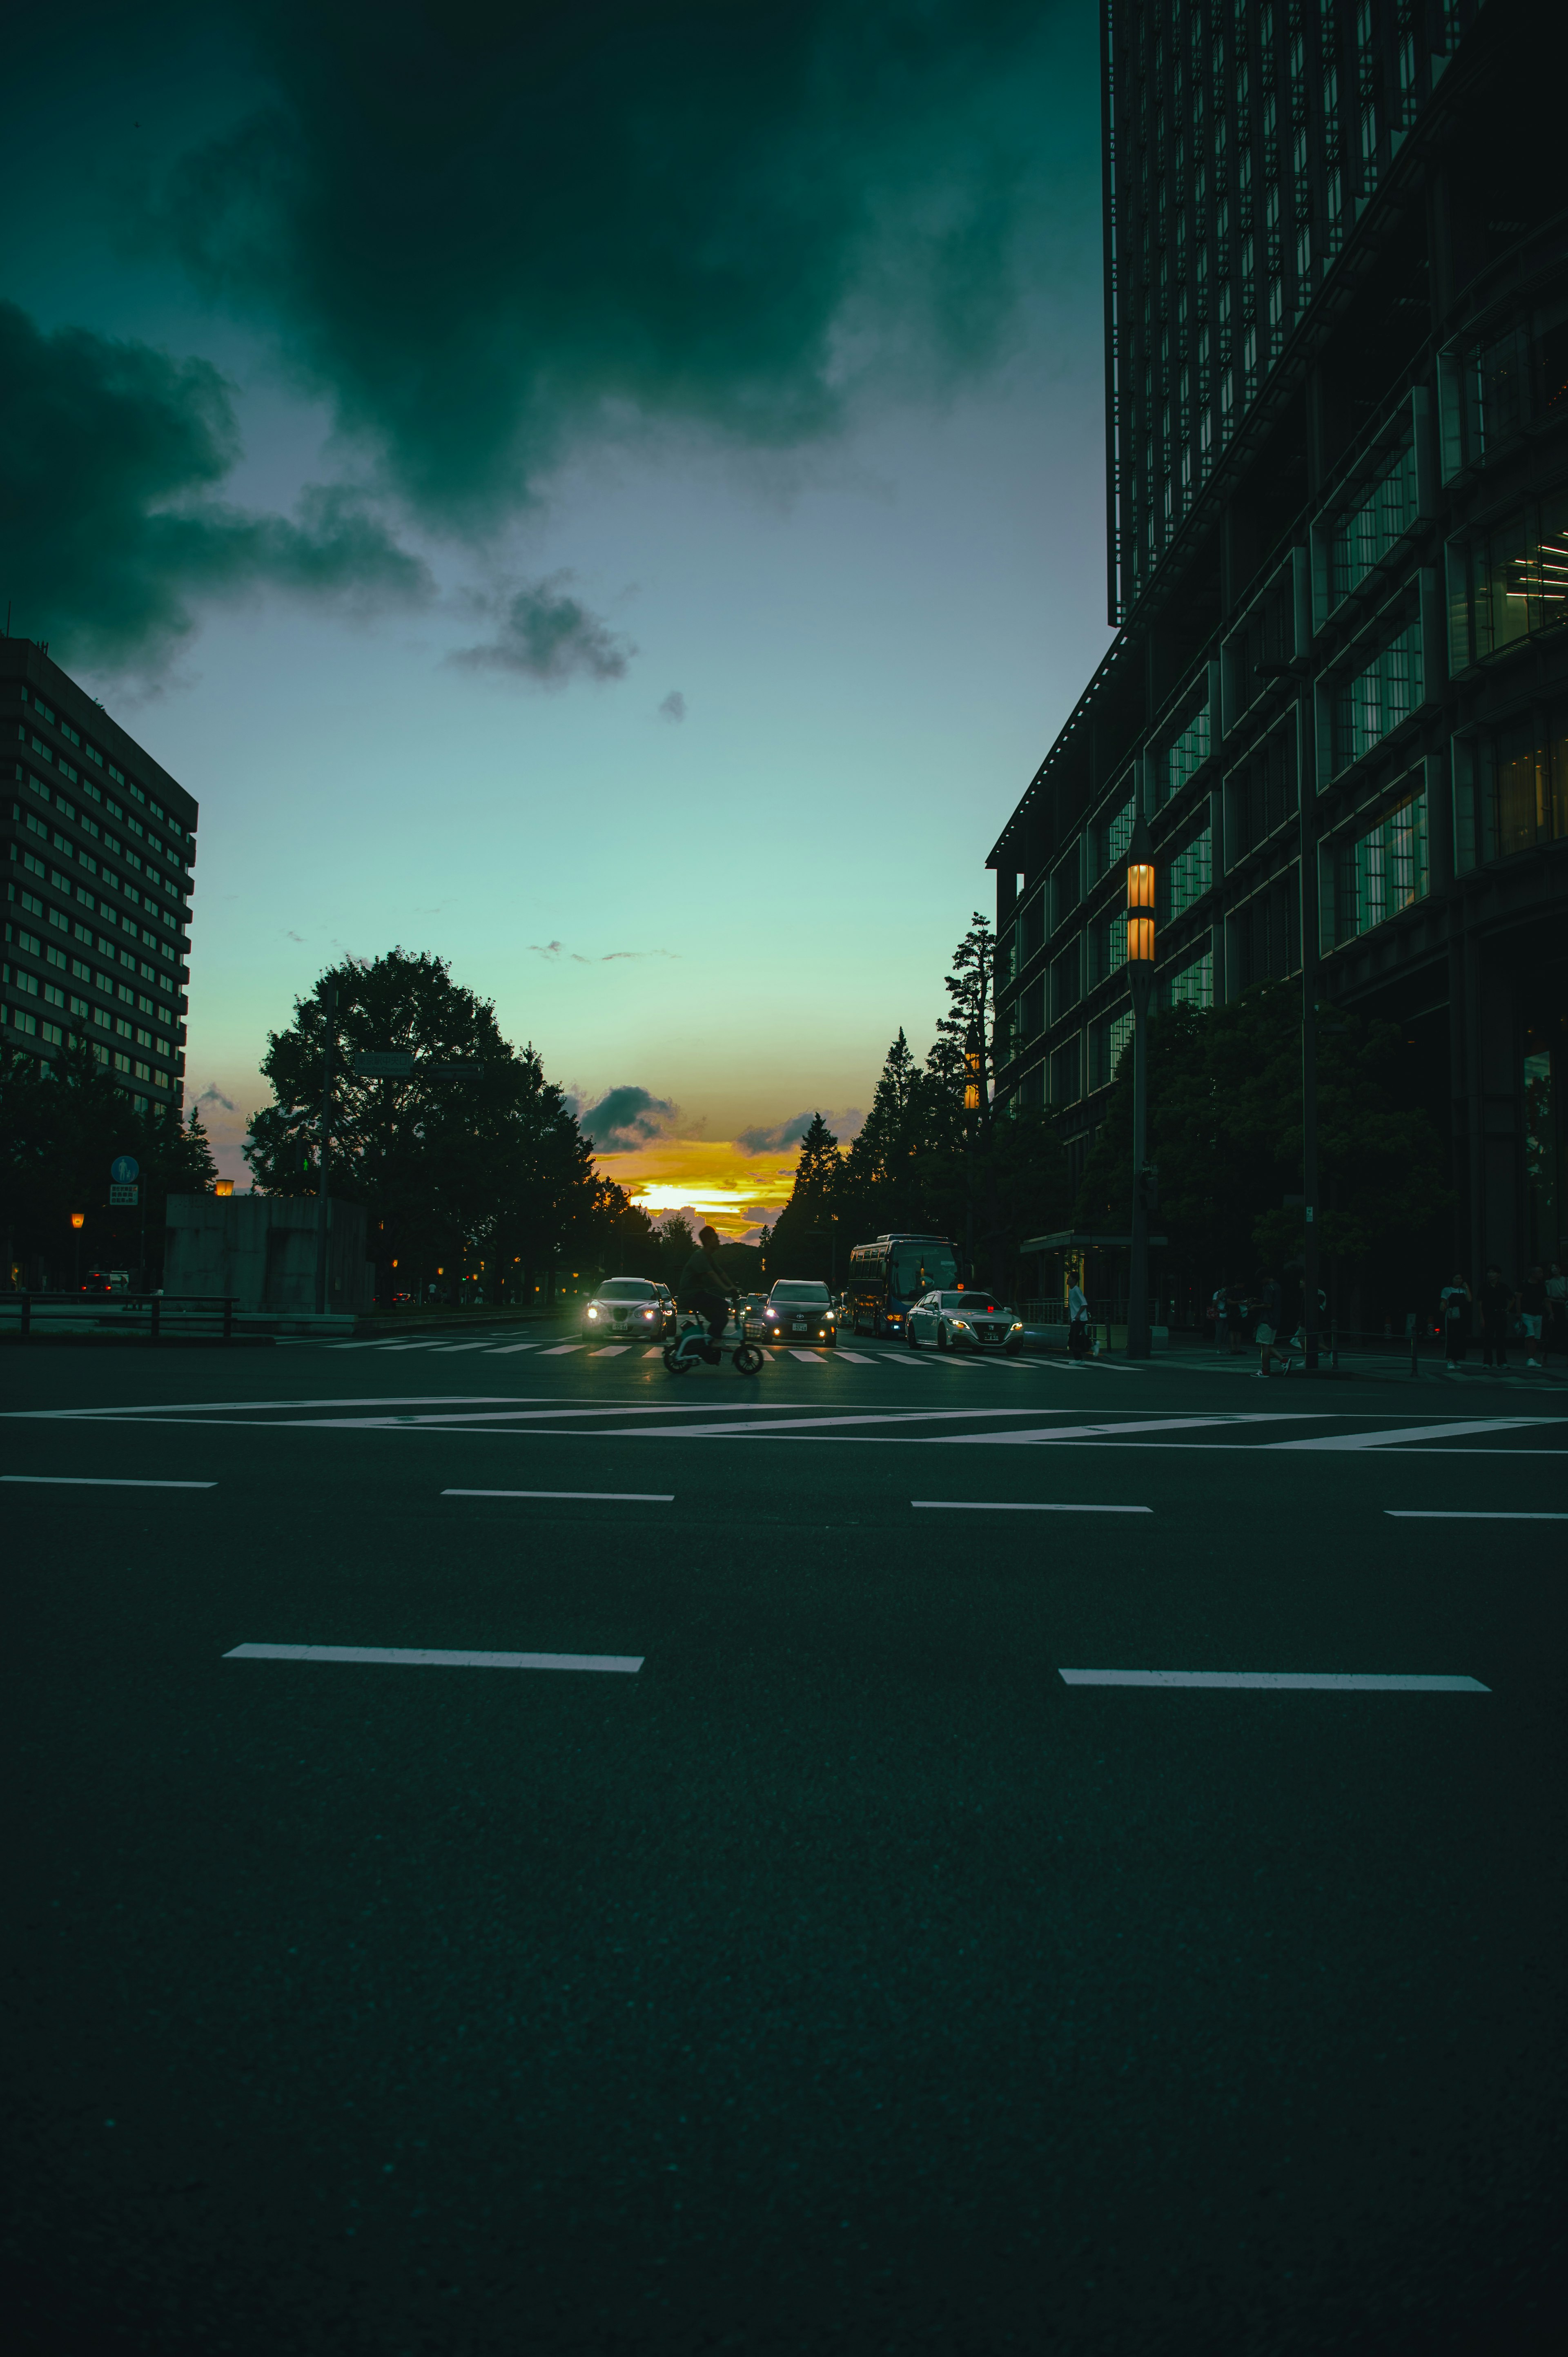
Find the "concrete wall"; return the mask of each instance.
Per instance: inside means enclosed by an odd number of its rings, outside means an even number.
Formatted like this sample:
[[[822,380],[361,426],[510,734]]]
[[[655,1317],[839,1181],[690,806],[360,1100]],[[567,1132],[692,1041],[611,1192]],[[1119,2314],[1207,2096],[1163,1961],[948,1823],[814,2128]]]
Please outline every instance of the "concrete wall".
[[[316,1309],[317,1205],[315,1198],[170,1196],[167,1200],[164,1291],[167,1297],[233,1296],[242,1311],[306,1315]],[[360,1205],[329,1202],[328,1309],[340,1314],[371,1308],[373,1299],[373,1269],[364,1257],[365,1213]]]

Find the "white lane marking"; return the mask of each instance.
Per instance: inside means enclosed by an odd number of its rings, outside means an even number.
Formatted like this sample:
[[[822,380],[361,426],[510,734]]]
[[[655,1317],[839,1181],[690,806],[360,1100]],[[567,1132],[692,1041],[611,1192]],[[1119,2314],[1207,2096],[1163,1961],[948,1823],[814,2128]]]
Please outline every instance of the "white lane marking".
[[[838,1355],[847,1362],[858,1365],[872,1365],[877,1363],[876,1358],[839,1346]]]
[[[475,1351],[489,1351],[494,1349],[493,1340],[488,1338],[480,1340],[470,1340],[455,1343],[444,1342],[434,1346],[435,1353],[440,1355],[448,1355]]]
[[[821,1351],[793,1347],[789,1353],[795,1359],[807,1363],[819,1364],[825,1363],[825,1351]]]
[[[664,1346],[660,1345],[646,1349],[642,1354],[645,1360],[657,1359],[662,1359]]]
[[[549,1347],[542,1354],[546,1356],[564,1355],[576,1351],[586,1347],[579,1341]]]
[[[1385,1433],[1334,1435],[1269,1444],[1273,1448],[1333,1450],[1391,1447],[1431,1439],[1446,1439],[1499,1430],[1558,1425],[1568,1419],[1527,1417],[1492,1417],[1469,1421],[1448,1421],[1400,1428]]]
[[[1166,1672],[1060,1669],[1058,1675],[1070,1685],[1375,1692],[1447,1692],[1488,1693],[1492,1689],[1468,1676],[1405,1674],[1203,1672]]]
[[[593,1351],[590,1354],[596,1358],[623,1355],[631,1348],[629,1344],[602,1346]]]
[[[950,1501],[916,1499],[909,1501],[915,1509],[959,1511],[1011,1511],[1074,1513],[1109,1513],[1152,1514],[1154,1510],[1146,1505],[1026,1501]]]
[[[311,1645],[245,1643],[230,1650],[221,1658],[413,1665],[600,1672],[637,1674],[646,1657]]]
[[[1105,1434],[1141,1436],[1148,1432],[1188,1428],[1219,1428],[1242,1420],[1219,1415],[1197,1415],[1153,1419],[1130,1426],[1124,1419],[1111,1425],[1082,1425],[1061,1427],[1039,1426],[1022,1431],[1013,1430],[1003,1434],[947,1436],[949,1441],[983,1439],[1026,1445],[1053,1441],[1094,1438]],[[1266,1420],[1295,1420],[1283,1416]],[[1262,1421],[1250,1417],[1247,1421]]]
[[[54,1486],[92,1486],[208,1490],[218,1485],[215,1481],[162,1479],[123,1479],[115,1477],[57,1477],[18,1474],[7,1474],[0,1477],[5,1482]]]
[[[511,1355],[538,1349],[539,1345],[533,1342],[523,1342],[503,1346],[493,1351],[492,1355]]]
[[[528,1499],[600,1500],[631,1502],[674,1502],[674,1493],[603,1492],[575,1490],[527,1490],[477,1488],[446,1488],[439,1493],[445,1497],[467,1497]]]
[[[1406,1510],[1384,1509],[1385,1514],[1394,1519],[1443,1519],[1446,1520],[1524,1522],[1540,1521],[1568,1521],[1568,1512],[1524,1512],[1481,1510]]]

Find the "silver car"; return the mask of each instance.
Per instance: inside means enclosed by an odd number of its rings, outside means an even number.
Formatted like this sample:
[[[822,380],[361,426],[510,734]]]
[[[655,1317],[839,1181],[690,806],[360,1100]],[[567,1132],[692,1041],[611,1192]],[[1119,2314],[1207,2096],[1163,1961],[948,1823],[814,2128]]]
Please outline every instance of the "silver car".
[[[663,1340],[666,1329],[666,1310],[658,1287],[653,1282],[639,1277],[615,1277],[602,1283],[582,1311],[581,1330],[585,1340],[629,1340],[639,1335],[651,1342]]]
[[[1022,1351],[1026,1326],[1015,1311],[976,1287],[927,1293],[908,1310],[905,1336],[911,1350],[931,1343],[940,1352],[961,1349],[1017,1356]]]

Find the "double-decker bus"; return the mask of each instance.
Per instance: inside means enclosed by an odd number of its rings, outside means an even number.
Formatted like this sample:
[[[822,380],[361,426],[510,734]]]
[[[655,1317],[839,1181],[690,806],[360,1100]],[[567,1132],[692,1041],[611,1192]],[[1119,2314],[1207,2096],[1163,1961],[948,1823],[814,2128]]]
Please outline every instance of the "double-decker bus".
[[[954,1288],[958,1282],[958,1260],[951,1242],[942,1236],[916,1233],[887,1233],[852,1248],[847,1298],[854,1334],[869,1329],[878,1335],[902,1333],[908,1308],[929,1290]]]

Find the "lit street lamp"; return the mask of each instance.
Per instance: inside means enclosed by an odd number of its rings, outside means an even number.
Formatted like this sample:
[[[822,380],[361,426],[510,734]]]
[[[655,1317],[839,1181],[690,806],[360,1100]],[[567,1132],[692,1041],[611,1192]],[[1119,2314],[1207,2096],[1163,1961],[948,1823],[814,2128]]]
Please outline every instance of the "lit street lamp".
[[[70,1216],[73,1232],[74,1257],[74,1290],[80,1291],[80,1255],[81,1235],[85,1223],[85,1212],[72,1212]]]
[[[1155,869],[1146,823],[1140,813],[1134,824],[1127,862],[1126,955],[1133,1010],[1133,1177],[1127,1335],[1127,1356],[1140,1359],[1149,1355],[1147,1214],[1153,1207],[1154,1174],[1147,1160],[1147,1042],[1149,1003],[1155,966]]]

